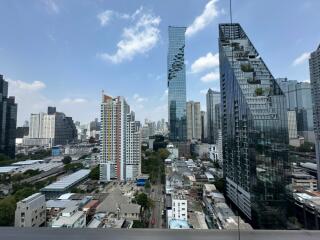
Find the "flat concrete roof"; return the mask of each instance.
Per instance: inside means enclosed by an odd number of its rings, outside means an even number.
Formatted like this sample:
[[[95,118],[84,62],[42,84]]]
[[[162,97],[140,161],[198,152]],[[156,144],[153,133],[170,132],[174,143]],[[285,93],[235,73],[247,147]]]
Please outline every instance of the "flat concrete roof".
[[[54,240],[58,239],[61,240],[85,240],[89,239],[102,240],[125,240],[123,239],[138,240],[144,239],[153,240],[175,240],[179,239],[190,240],[233,240],[238,239],[238,231],[212,230],[171,230],[149,229],[90,229],[86,228],[82,229],[60,228],[62,229],[44,228],[22,228],[4,227],[0,229],[0,233],[1,239],[10,240],[16,240],[20,239],[27,240]],[[294,231],[292,230],[282,231],[253,230],[251,231],[241,231],[240,239],[251,240],[312,240],[320,240],[320,231],[307,231],[303,230],[299,231]]]

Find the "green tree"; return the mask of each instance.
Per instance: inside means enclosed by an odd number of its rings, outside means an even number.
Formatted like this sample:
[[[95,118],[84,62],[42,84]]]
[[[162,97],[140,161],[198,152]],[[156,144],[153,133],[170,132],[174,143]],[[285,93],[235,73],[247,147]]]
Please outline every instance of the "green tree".
[[[100,174],[100,168],[98,164],[97,166],[96,166],[90,171],[89,178],[92,180],[99,180]]]
[[[64,170],[68,172],[71,171],[69,172],[74,172],[78,170],[83,168],[84,166],[83,167],[82,163],[68,163],[70,164],[66,164],[64,167]]]
[[[133,220],[133,223],[132,228],[145,228],[146,226],[144,222],[136,220]]]
[[[27,187],[20,189],[17,191],[16,191],[14,195],[15,199],[17,202],[35,193],[36,192],[38,192],[32,187]]]
[[[151,185],[149,181],[147,180],[144,187],[145,187],[146,190],[149,190],[151,187]]]
[[[158,153],[161,159],[163,160],[167,159],[170,154],[168,150],[164,148],[160,148],[158,151]]]
[[[92,153],[99,153],[100,152],[99,148],[96,148],[96,147],[92,149]]]
[[[315,150],[315,145],[312,143],[308,142],[304,142],[297,150],[300,152],[314,152]]]
[[[140,193],[136,196],[136,200],[135,198],[137,204],[138,204],[143,208],[145,209],[148,208],[149,204],[147,203],[149,203],[148,196],[144,193]]]
[[[85,192],[85,191],[81,189],[74,187],[76,188],[71,189],[71,193],[77,193],[84,194]]]
[[[14,222],[14,217],[16,205],[16,201],[14,197],[12,196],[8,197],[7,197],[1,200],[0,201],[0,226],[13,226]]]
[[[255,94],[258,96],[262,96],[264,92],[262,88],[260,87],[255,89]]]
[[[11,160],[7,155],[0,153],[0,161],[10,161]]]
[[[218,191],[220,191],[222,193],[224,192],[225,186],[225,180],[222,178],[217,180],[214,182],[214,184]]]
[[[71,163],[72,159],[70,156],[65,156],[62,160],[62,162],[66,165]]]
[[[36,170],[32,169],[28,169],[30,170],[25,171],[23,174],[29,177],[30,177],[40,174],[40,173],[39,169],[34,169]]]
[[[94,137],[90,137],[89,139],[89,143],[95,143],[96,141]]]

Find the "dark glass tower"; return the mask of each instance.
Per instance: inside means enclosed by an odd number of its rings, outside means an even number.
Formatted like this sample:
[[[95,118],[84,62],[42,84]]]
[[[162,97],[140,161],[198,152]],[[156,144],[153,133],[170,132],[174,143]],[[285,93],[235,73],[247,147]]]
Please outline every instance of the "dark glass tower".
[[[14,97],[8,97],[8,83],[4,80],[2,75],[0,75],[0,153],[4,154],[12,158],[16,157],[15,156],[15,142],[16,132],[17,112],[17,105]]]
[[[314,129],[316,141],[316,152],[317,164],[318,186],[318,190],[320,190],[320,44],[317,49],[313,52],[312,52],[309,60],[310,76],[312,100],[313,111]]]
[[[219,24],[219,33],[220,71],[221,104],[221,118],[223,141],[223,167],[226,184],[226,195],[241,211],[250,221],[253,227],[258,228],[276,229],[285,227],[286,219],[286,195],[285,188],[287,183],[288,155],[287,105],[285,96],[257,51],[239,24]]]
[[[169,26],[168,30],[169,40],[169,44],[167,60],[168,78],[168,111],[169,133],[169,139],[174,142],[181,141],[185,141],[187,137],[186,114],[186,74],[184,60],[185,36],[186,27],[175,27]]]

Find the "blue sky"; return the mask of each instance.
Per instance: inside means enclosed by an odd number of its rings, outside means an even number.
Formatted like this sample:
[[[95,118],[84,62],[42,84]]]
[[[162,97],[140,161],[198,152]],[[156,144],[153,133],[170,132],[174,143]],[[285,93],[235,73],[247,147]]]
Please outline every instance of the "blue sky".
[[[184,26],[188,27],[186,40],[187,90],[187,99],[199,101],[205,110],[205,92],[208,88],[219,89],[218,58],[218,23],[229,21],[228,0],[222,0],[95,0],[5,0],[0,2],[0,72],[9,82],[9,93],[16,96],[18,104],[18,125],[28,119],[31,112],[45,111],[48,105],[54,105],[61,111],[84,123],[99,117],[99,106],[102,90],[113,96],[121,95],[126,97],[139,120],[146,118],[157,120],[163,117],[167,119],[166,73],[167,29],[169,25]],[[320,1],[316,0],[243,0],[234,2],[233,11],[234,22],[240,22],[275,77],[286,77],[308,82],[309,73],[307,60],[310,52],[315,49],[320,42],[319,19]]]

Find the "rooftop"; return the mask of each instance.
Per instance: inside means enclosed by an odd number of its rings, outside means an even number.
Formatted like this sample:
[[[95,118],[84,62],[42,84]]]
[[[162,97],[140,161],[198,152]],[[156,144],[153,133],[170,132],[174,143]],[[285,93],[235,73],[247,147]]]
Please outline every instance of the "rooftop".
[[[46,207],[49,208],[68,208],[72,206],[76,206],[78,203],[78,201],[65,199],[63,200],[48,200],[46,203]]]
[[[5,167],[0,167],[0,174],[3,173],[9,173],[19,168],[20,167],[14,166],[3,166]]]
[[[174,219],[169,222],[170,229],[190,229],[190,227],[187,221],[183,220],[178,220]]]
[[[19,161],[11,164],[14,166],[30,165],[39,163],[43,163],[45,161],[43,160],[27,160],[23,161]]]
[[[80,170],[57,181],[43,188],[42,191],[47,191],[62,190],[66,189],[70,187],[81,180],[88,176],[91,170],[83,169],[81,170]]]
[[[30,196],[20,201],[25,203],[30,202],[44,195],[40,194],[42,193],[35,193]]]
[[[60,227],[74,224],[84,213],[83,211],[78,211],[73,214],[74,215],[68,216],[60,216],[53,220],[52,222],[52,226],[53,228],[58,227]]]

